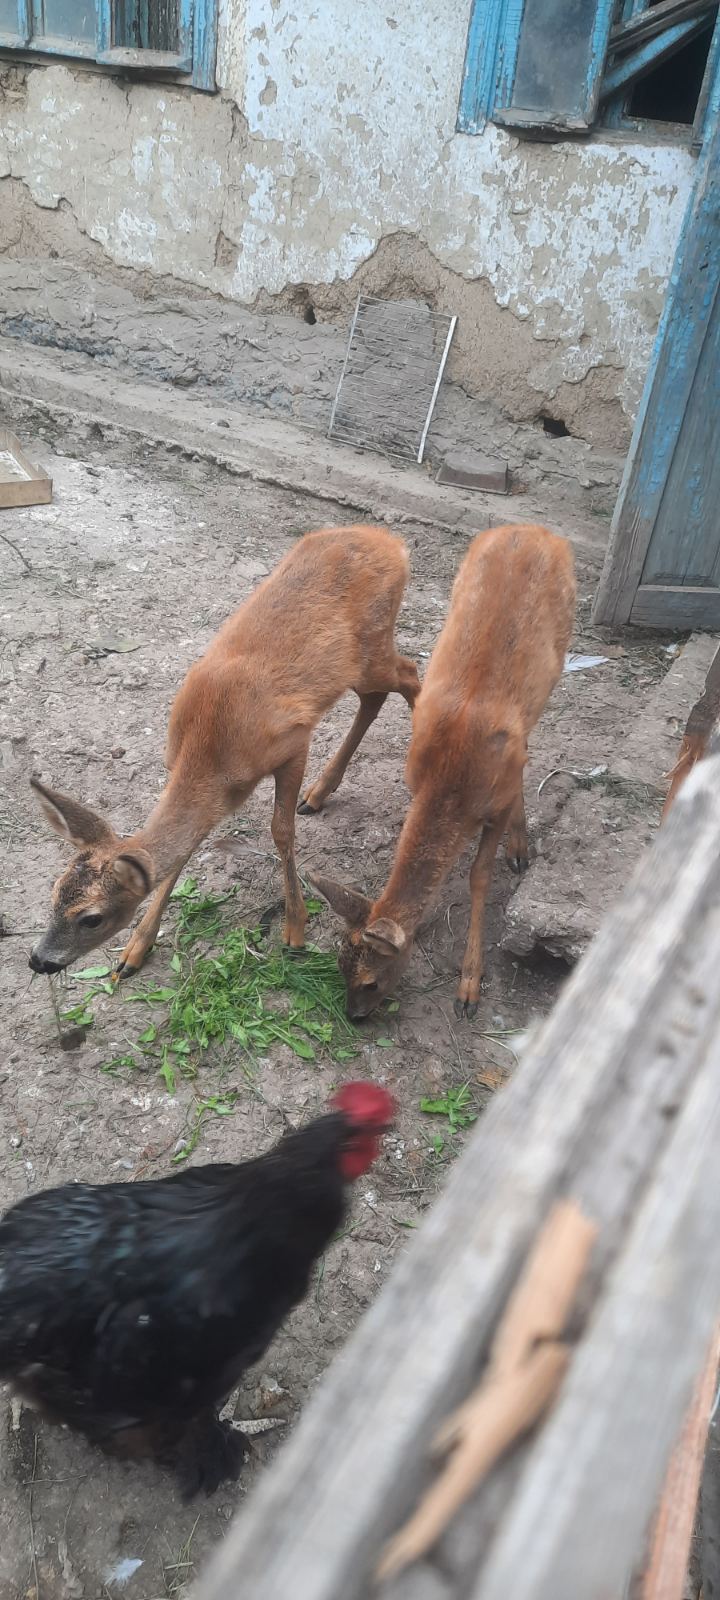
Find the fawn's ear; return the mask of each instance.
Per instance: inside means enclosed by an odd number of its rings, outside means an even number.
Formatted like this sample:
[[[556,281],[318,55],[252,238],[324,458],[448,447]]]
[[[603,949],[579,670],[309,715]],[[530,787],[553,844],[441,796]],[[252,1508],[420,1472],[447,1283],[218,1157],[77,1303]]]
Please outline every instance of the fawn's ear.
[[[143,898],[151,892],[154,880],[154,871],[152,859],[148,852],[140,847],[127,851],[121,851],[114,859],[112,865],[114,876],[121,887],[134,895]]]
[[[328,903],[335,913],[345,921],[348,927],[353,930],[361,928],[366,924],[373,902],[360,892],[320,874],[308,873],[308,879]]]
[[[364,929],[362,937],[364,943],[382,954],[400,953],[407,945],[407,937],[402,927],[392,919],[384,917],[380,917]]]
[[[85,805],[44,786],[33,777],[30,781],[33,790],[51,827],[62,837],[79,848],[90,846],[107,845],[117,842],[117,836],[111,826],[97,813]]]

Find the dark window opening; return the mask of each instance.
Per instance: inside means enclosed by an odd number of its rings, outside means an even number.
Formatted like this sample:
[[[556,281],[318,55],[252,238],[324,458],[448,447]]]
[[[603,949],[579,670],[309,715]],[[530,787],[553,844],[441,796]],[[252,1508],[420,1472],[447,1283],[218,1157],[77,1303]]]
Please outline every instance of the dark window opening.
[[[634,85],[628,101],[628,114],[633,118],[692,125],[696,112],[709,52],[716,12],[712,24],[704,31],[669,58],[656,67]]]
[[[175,52],[178,48],[178,0],[113,0],[112,10],[113,24],[113,34],[112,43],[114,47]]]

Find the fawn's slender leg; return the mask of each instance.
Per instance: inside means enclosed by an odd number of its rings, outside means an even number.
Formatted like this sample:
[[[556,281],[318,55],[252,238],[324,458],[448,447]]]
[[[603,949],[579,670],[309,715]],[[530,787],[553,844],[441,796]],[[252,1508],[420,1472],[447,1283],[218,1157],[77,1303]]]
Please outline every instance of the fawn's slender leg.
[[[506,810],[484,825],[481,840],[470,873],[471,904],[468,935],[455,1005],[456,1016],[472,1019],[477,1010],[484,967],[484,920],[487,895],[498,845],[508,823],[510,812]]]
[[[304,945],[307,913],[295,861],[294,845],[295,811],[307,757],[308,744],[275,772],[275,804],[271,826],[272,836],[282,863],[285,888],[285,914],[284,941],[290,948],[301,949]]]
[[[298,809],[301,814],[312,814],[321,810],[328,797],[338,788],[353,755],[378,714],[390,692],[400,692],[412,711],[420,686],[415,663],[408,658],[396,656],[386,676],[383,672],[378,677],[383,686],[374,690],[358,691],[360,704],[350,731],[334,756],[304,797]]]
[[[319,812],[327,799],[338,787],[353,755],[359,746],[365,734],[378,715],[387,697],[387,692],[358,695],[360,704],[351,728],[344,741],[319,777],[307,792],[298,809],[301,814],[311,814]]]
[[[156,939],[164,911],[178,877],[185,863],[181,863],[180,867],[158,885],[140,922],[132,934],[112,975],[113,981],[117,983],[131,976],[141,968]]]
[[[409,658],[397,656],[397,682],[394,687],[406,699],[411,712],[421,687],[415,662]]]
[[[519,791],[509,815],[506,845],[506,857],[511,870],[518,874],[525,873],[529,864],[529,850],[522,775],[521,774]]]

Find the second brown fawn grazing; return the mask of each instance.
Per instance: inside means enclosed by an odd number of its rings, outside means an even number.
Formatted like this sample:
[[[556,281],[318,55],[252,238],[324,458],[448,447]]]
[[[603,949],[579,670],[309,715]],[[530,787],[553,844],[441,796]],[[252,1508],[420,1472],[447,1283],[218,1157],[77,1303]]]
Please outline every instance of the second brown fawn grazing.
[[[475,537],[455,578],[448,617],[431,658],[413,716],[413,733],[405,773],[412,797],[387,883],[376,901],[323,876],[312,875],[313,883],[347,924],[338,959],[346,981],[348,1015],[357,1019],[370,1013],[395,986],[409,958],[417,931],[432,909],[441,886],[468,842],[483,830],[470,875],[471,904],[469,930],[455,1007],[458,1016],[473,1017],[477,1009],[484,966],[484,912],[497,846],[506,831],[508,863],[519,873],[528,866],[528,843],[523,787],[528,738],[561,674],[574,620],[575,591],[573,551],[569,543],[541,526],[502,526]]]
[[[151,902],[123,952],[115,976],[124,977],[140,968],[155,940],[171,890],[191,854],[216,825],[237,810],[266,775],[276,780],[272,835],[283,866],[286,910],[284,937],[290,948],[302,948],[307,914],[294,857],[294,817],[312,733],[323,714],[351,687],[361,701],[349,735],[298,809],[316,812],[340,782],[353,753],[391,690],[399,692],[411,708],[420,689],[416,666],[396,651],[393,632],[410,567],[405,543],[382,528],[355,526],[307,534],[222,628],[203,657],[189,670],[171,709],[166,751],[169,781],[143,828],[121,839],[109,823],[93,810],[34,781],[33,786],[52,827],[81,851],[54,885],[50,926],[33,947],[29,963],[35,972],[56,973],[128,925],[142,901],[154,890]]]

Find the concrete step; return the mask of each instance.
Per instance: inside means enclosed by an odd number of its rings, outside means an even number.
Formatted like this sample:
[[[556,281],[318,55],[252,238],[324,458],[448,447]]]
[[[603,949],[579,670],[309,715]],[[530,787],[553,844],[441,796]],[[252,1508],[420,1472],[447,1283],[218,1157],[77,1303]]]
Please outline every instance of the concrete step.
[[[546,522],[550,513],[537,492],[504,498],[440,485],[424,467],[397,462],[335,442],[268,413],[258,415],[195,391],[180,390],[167,384],[133,380],[104,369],[89,356],[0,339],[0,413],[6,425],[17,430],[23,419],[44,410],[55,416],[66,413],[76,429],[79,419],[96,428],[122,430],[215,463],[238,475],[339,503],[376,520],[392,523],[416,522],[466,536],[508,522]],[[566,508],[562,517],[551,515],[552,526],[567,536],[599,569],[607,536],[607,525]]]
[[[657,829],[667,788],[665,777],[676,760],[687,717],[703,691],[706,674],[720,642],[716,635],[696,634],[689,639],[647,701],[630,731],[623,735],[606,770],[577,779],[559,816],[540,833],[539,852],[508,907],[502,946],[507,951],[527,959],[539,951],[574,963],[584,952],[613,903],[625,887]]]

